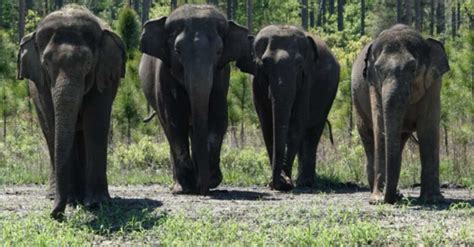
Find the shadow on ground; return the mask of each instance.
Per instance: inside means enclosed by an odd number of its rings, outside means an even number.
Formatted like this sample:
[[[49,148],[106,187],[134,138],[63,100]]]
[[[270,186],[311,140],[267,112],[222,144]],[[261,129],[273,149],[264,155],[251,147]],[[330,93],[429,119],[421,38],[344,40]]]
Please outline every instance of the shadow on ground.
[[[337,178],[327,176],[323,176],[317,175],[314,183],[314,187],[297,187],[290,193],[297,194],[306,194],[329,193],[333,193],[337,194],[344,193],[367,192],[369,191],[369,188],[360,184],[353,182],[343,182]]]
[[[474,199],[455,199],[445,198],[444,201],[432,204],[428,204],[423,201],[419,200],[419,198],[417,197],[406,197],[402,203],[402,204],[406,204],[412,206],[419,206],[414,209],[417,210],[448,210],[465,209],[474,207]]]
[[[247,191],[235,190],[229,189],[231,190],[215,190],[211,191],[209,196],[213,199],[222,200],[247,200],[251,201],[258,200],[280,200],[277,198],[272,197],[269,193],[252,191]]]
[[[162,206],[162,202],[155,200],[146,198],[142,199],[135,199],[114,197],[109,203],[102,205],[98,208],[88,210],[94,216],[86,222],[85,225],[98,235],[105,235],[120,231],[127,233],[149,229],[156,225],[159,225],[168,215],[164,212],[154,212],[155,209]],[[77,227],[81,227],[80,223]]]

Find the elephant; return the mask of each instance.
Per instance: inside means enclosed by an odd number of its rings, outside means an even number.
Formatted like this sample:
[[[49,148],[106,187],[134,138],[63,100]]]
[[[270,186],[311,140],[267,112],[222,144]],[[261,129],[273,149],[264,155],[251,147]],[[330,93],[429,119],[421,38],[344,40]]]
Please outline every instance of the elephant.
[[[440,192],[439,175],[439,134],[440,112],[440,93],[442,77],[450,68],[443,44],[431,38],[424,39],[419,33],[408,26],[401,24],[397,24],[381,33],[361,51],[352,67],[351,84],[352,98],[357,117],[357,127],[365,150],[367,161],[366,171],[371,192],[369,203],[394,203],[401,199],[402,195],[396,190],[400,174],[402,151],[407,140],[415,131],[418,137],[422,167],[421,174],[421,186],[420,199],[425,202],[436,202],[444,199]]]
[[[316,153],[318,144],[338,89],[340,71],[340,67],[335,57],[323,40],[304,31],[298,27],[286,25],[271,25],[262,29],[256,36],[253,44],[254,60],[255,65],[253,71],[254,76],[253,85],[253,95],[254,103],[261,126],[264,140],[271,165],[272,173],[270,187],[280,191],[288,191],[294,188],[291,177],[293,162],[297,154],[299,159],[298,174],[296,182],[296,187],[313,187],[316,177]]]
[[[152,20],[145,23],[139,47],[143,53],[139,69],[142,89],[148,102],[157,114],[170,146],[173,169],[174,184],[172,188],[173,193],[199,194],[206,195],[210,189],[217,187],[221,182],[223,177],[219,166],[221,145],[227,128],[227,97],[230,73],[230,61],[237,61],[237,66],[243,70],[252,68],[244,58],[249,55],[250,42],[248,30],[227,19],[218,9],[210,5],[181,5],[167,16]]]
[[[68,5],[46,16],[38,25],[34,31],[23,38],[20,45],[18,59],[18,79],[29,79],[29,89],[34,102],[40,125],[48,146],[51,164],[51,172],[49,186],[49,195],[55,197],[51,216],[56,219],[62,219],[66,205],[79,203],[91,206],[110,200],[106,172],[108,135],[112,105],[119,83],[125,72],[126,52],[121,38],[111,31],[110,27],[84,7],[73,5]]]

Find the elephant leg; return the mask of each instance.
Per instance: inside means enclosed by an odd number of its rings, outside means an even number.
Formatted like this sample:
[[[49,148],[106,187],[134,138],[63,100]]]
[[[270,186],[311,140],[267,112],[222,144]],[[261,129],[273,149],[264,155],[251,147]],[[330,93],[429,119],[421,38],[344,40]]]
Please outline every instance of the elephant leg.
[[[298,154],[299,161],[298,172],[298,176],[296,182],[296,187],[313,187],[316,179],[316,174],[315,170],[316,162],[316,154],[318,138],[317,137],[317,132],[314,128],[310,130],[308,130],[301,143]]]
[[[69,194],[68,203],[74,205],[83,203],[85,195],[85,167],[86,163],[85,156],[84,140],[84,136],[82,131],[76,131],[73,148],[71,152],[70,162],[73,164],[72,169],[71,186],[70,184],[71,191]]]
[[[189,141],[191,134],[192,128],[189,123],[189,102],[185,92],[178,88],[177,87],[176,98],[168,97],[172,94],[164,89],[162,89],[162,94],[158,98],[158,110],[157,114],[170,146],[170,150],[173,167],[173,174],[174,184],[172,190],[173,193],[197,193],[197,170],[190,156]]]
[[[419,141],[420,154],[422,167],[421,172],[421,185],[420,200],[426,203],[437,203],[444,200],[440,190],[439,173],[439,129],[435,126],[426,126],[421,127],[421,126],[417,129],[417,133]]]
[[[85,157],[80,157],[85,160],[85,193],[84,204],[87,206],[94,206],[109,201],[110,197],[108,189],[107,174],[107,154],[108,140],[112,103],[116,93],[116,89],[111,88],[107,89],[100,93],[94,87],[85,97],[83,101],[83,107],[82,126],[84,141],[82,146],[85,151]]]
[[[366,166],[366,170],[370,191],[374,190],[375,169],[374,164],[374,154],[375,150],[374,145],[373,130],[369,129],[369,128],[358,125],[358,130],[365,152],[367,161]]]
[[[261,126],[263,136],[270,162],[270,166],[272,164],[273,152],[273,131],[272,112],[272,108],[271,103],[268,97],[269,96],[268,87],[261,87],[258,82],[254,81],[253,86],[253,95],[254,103],[256,110]]]
[[[228,123],[227,101],[226,97],[227,87],[222,85],[226,83],[219,82],[215,82],[213,89],[211,93],[209,105],[209,112],[211,113],[208,118],[209,130],[208,140],[210,165],[210,188],[215,188],[222,182],[223,176],[220,167],[220,154],[224,136],[225,135]]]
[[[45,87],[38,88],[35,83],[29,81],[29,88],[30,94],[33,100],[37,115],[39,120],[40,126],[47,143],[50,159],[50,168],[46,198],[53,200],[55,195],[56,189],[55,172],[54,157],[54,116],[53,107],[51,99],[51,94],[49,88]]]

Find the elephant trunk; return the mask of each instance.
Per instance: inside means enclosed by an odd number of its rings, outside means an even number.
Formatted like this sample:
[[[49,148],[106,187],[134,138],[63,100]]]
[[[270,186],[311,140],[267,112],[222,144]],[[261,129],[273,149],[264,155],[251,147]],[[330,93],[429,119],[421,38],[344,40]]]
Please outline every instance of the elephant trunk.
[[[197,67],[188,69],[189,73],[185,73],[185,84],[189,96],[191,107],[192,131],[192,151],[195,158],[194,162],[197,169],[197,185],[199,190],[202,195],[206,195],[209,191],[210,175],[210,165],[208,141],[208,136],[209,100],[213,82],[213,66],[203,66],[196,62]]]
[[[291,178],[287,177],[282,177],[282,172],[287,160],[287,149],[288,135],[292,105],[291,89],[286,88],[282,85],[290,85],[287,83],[280,83],[283,78],[276,78],[278,82],[272,85],[280,85],[278,86],[270,87],[272,104],[273,128],[273,153],[272,162],[273,160],[272,169],[272,183],[274,188],[280,190],[288,190],[292,188],[291,182]],[[284,174],[285,176],[289,176],[291,174]],[[287,180],[283,182],[281,179]]]
[[[53,217],[60,217],[66,206],[69,189],[69,185],[71,177],[71,169],[70,158],[73,146],[77,119],[84,91],[84,84],[81,79],[60,75],[56,81],[55,85],[52,89],[52,94],[55,118],[55,127],[54,155],[55,153],[54,161],[56,168],[55,172],[56,180],[56,193],[53,213]]]
[[[395,81],[384,84],[382,91],[382,102],[384,123],[385,135],[385,155],[386,175],[385,196],[384,200],[388,203],[394,203],[398,200],[397,191],[397,186],[400,174],[401,162],[401,131],[405,112],[408,105],[409,95],[409,87],[404,85],[406,83]]]

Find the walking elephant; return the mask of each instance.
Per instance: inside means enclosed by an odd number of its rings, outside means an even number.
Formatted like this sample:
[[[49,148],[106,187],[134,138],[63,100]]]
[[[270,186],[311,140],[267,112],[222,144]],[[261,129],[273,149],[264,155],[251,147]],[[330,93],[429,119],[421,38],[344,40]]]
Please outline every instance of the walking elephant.
[[[229,62],[237,60],[237,65],[243,67],[241,61],[248,61],[243,58],[249,54],[249,46],[248,30],[226,19],[224,15],[211,5],[183,5],[172,12],[169,16],[149,21],[144,25],[144,29],[141,39],[141,50],[144,54],[141,60],[139,72],[143,91],[149,103],[155,110],[163,127],[171,149],[174,182],[173,193],[196,193],[207,194],[210,188],[216,188],[222,180],[222,174],[219,167],[221,146],[227,126],[227,96],[229,83],[230,69]],[[191,139],[191,148],[188,144]]]
[[[411,134],[416,131],[418,137],[422,167],[421,178],[421,199],[426,202],[435,202],[443,199],[440,192],[439,175],[439,133],[440,111],[440,92],[442,75],[449,70],[448,60],[443,46],[440,42],[430,38],[425,39],[416,31],[407,26],[399,24],[384,31],[374,40],[362,50],[352,68],[352,83],[351,87],[355,109],[358,117],[357,125],[365,150],[367,158],[367,171],[371,194],[369,201],[373,203],[379,202],[394,203],[402,197],[397,191],[403,147]]]
[[[284,191],[290,190],[294,187],[291,178],[292,166],[297,153],[299,161],[298,177],[295,184],[300,187],[309,187],[314,185],[315,180],[316,150],[338,87],[340,68],[338,63],[328,47],[320,38],[313,36],[294,26],[284,26],[272,25],[264,28],[255,36],[254,47],[256,68],[253,72],[255,76],[253,83],[254,101],[262,129],[264,139],[272,168],[272,179],[270,186],[274,189]]]
[[[51,169],[49,195],[54,197],[54,206],[51,214],[53,218],[60,219],[68,202],[90,205],[100,203],[109,199],[106,172],[108,135],[112,103],[114,99],[120,79],[125,74],[125,51],[122,41],[107,25],[85,8],[75,5],[69,5],[48,15],[38,24],[36,31],[24,37],[21,43],[18,58],[18,79],[29,79],[30,92],[34,101],[42,130],[48,145],[51,162]]]

